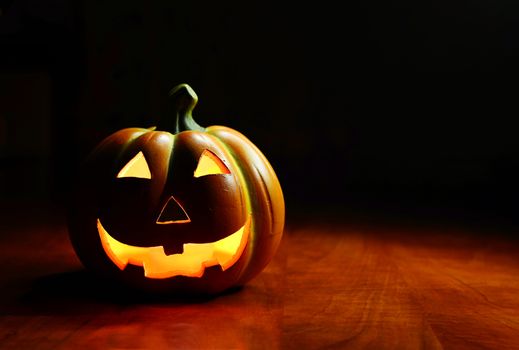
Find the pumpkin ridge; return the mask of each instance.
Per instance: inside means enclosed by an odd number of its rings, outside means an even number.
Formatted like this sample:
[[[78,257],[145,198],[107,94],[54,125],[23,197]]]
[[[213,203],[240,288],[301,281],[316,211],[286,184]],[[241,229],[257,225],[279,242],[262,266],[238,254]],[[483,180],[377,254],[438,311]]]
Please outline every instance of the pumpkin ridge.
[[[244,142],[248,143],[247,144],[263,162],[265,166],[265,168],[273,179],[272,184],[277,185],[275,189],[269,189],[269,188],[261,170],[257,168],[255,163],[253,163],[256,169],[262,180],[265,190],[268,195],[269,200],[269,204],[271,204],[273,216],[272,217],[272,221],[271,232],[275,232],[278,225],[276,221],[276,217],[274,213],[275,202],[272,198],[272,193],[279,193],[280,195],[279,201],[280,199],[283,209],[282,222],[284,222],[284,199],[280,183],[278,178],[275,172],[267,158],[255,144],[246,137],[236,130],[230,129],[230,131],[242,137]],[[284,223],[279,228],[279,233],[277,233],[282,235]]]
[[[279,245],[280,241],[273,237],[281,237],[283,232],[284,210],[284,201],[279,181],[269,162],[260,150],[245,136],[239,132],[231,128],[223,126],[212,126],[207,128],[207,132],[218,133],[217,137],[229,148],[234,150],[228,143],[240,143],[242,148],[241,152],[245,154],[249,153],[260,162],[264,165],[266,171],[271,178],[270,187],[267,183],[264,176],[256,176],[262,174],[261,169],[258,169],[254,161],[248,162],[250,165],[247,171],[243,170],[247,178],[255,178],[255,181],[247,181],[247,189],[258,197],[253,200],[263,203],[267,206],[265,216],[275,214],[265,223],[265,218],[261,218],[264,225],[268,225],[268,230],[266,226],[261,227],[261,232],[257,232],[258,228],[254,231],[255,237],[251,240],[252,246],[257,240],[258,244],[262,244],[262,239],[258,236],[272,237],[272,242],[268,244],[270,250],[275,251]],[[261,271],[271,258],[267,255],[263,255],[260,249],[253,249],[249,258],[252,262],[253,260],[262,261],[262,263],[246,271],[245,275],[241,277],[243,282],[247,281]],[[273,198],[278,194],[280,203],[274,203]],[[237,155],[237,159],[243,161],[242,156]],[[269,201],[268,205],[264,202]],[[256,211],[254,214],[259,215]],[[236,156],[236,152],[232,153]]]
[[[249,233],[254,233],[253,237],[247,241],[247,260],[241,270],[239,274],[239,281],[249,264],[252,259],[251,258],[254,254],[254,246],[256,235],[256,228],[255,217],[256,213],[253,212],[252,207],[253,207],[251,195],[251,190],[249,182],[250,181],[246,181],[247,177],[243,168],[239,165],[238,158],[236,154],[231,147],[230,147],[221,139],[210,131],[211,126],[206,129],[206,133],[225,150],[228,154],[233,166],[233,168],[237,169],[239,181],[244,187],[244,196],[247,213],[251,218]]]
[[[270,215],[271,221],[270,219],[270,224],[269,231],[271,232],[273,231],[274,221],[275,216],[274,209],[272,205],[272,199],[264,178],[262,175],[261,171],[258,169],[256,165],[253,165],[253,167],[256,172],[261,180],[262,188],[262,193],[264,193],[266,198],[267,198],[266,203],[268,207]]]

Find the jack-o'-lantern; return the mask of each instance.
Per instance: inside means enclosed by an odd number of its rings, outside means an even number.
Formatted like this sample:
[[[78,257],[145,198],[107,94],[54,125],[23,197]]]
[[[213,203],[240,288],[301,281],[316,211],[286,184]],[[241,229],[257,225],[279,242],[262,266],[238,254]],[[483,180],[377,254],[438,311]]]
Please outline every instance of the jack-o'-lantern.
[[[69,225],[70,238],[77,255],[85,266],[104,276],[143,290],[155,292],[174,292],[215,293],[243,284],[262,271],[274,255],[282,236],[284,221],[284,202],[281,187],[274,171],[264,155],[245,137],[235,130],[221,126],[200,127],[193,119],[192,112],[198,97],[188,85],[182,84],[172,90],[171,97],[177,113],[174,130],[161,131],[154,128],[127,128],[114,133],[99,144],[83,164],[74,197],[70,206]]]

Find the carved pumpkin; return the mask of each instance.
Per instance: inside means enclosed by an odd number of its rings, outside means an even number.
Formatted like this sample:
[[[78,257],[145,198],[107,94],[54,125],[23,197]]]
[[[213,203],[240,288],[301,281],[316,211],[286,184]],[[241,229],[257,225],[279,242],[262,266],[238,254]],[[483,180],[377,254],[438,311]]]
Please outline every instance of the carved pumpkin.
[[[280,242],[284,224],[284,202],[281,188],[275,173],[265,157],[246,137],[234,130],[221,126],[200,127],[192,118],[192,111],[197,101],[196,93],[187,85],[183,84],[173,89],[171,94],[177,113],[174,132],[140,128],[123,129],[113,134],[100,143],[83,164],[75,196],[70,206],[69,231],[73,247],[84,265],[108,278],[115,279],[137,288],[155,292],[177,292],[214,293],[245,283],[260,272],[272,258]]]

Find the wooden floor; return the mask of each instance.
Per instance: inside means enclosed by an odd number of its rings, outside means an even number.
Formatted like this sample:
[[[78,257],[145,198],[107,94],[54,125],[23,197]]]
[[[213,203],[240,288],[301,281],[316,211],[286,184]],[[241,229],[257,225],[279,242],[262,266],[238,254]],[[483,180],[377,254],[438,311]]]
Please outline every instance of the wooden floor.
[[[498,232],[473,232],[468,229],[438,225],[380,225],[332,223],[328,221],[308,223],[289,223],[280,250],[268,268],[243,289],[207,300],[175,300],[147,301],[124,297],[118,301],[113,292],[85,273],[70,247],[63,218],[59,216],[45,219],[8,220],[0,225],[0,349],[11,349],[323,349],[519,349],[519,244]]]

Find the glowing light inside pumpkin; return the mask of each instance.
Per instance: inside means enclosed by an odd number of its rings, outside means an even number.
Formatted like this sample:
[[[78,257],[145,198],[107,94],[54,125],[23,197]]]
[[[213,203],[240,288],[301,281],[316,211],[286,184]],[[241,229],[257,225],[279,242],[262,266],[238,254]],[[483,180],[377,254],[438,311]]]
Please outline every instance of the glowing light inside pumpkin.
[[[161,211],[158,218],[156,222],[158,224],[185,223],[187,223],[191,221],[189,217],[184,209],[176,199],[172,195],[168,200],[166,204]]]
[[[117,178],[132,177],[138,178],[151,179],[151,173],[149,167],[145,158],[141,151],[124,166],[120,171],[117,176]]]
[[[205,150],[200,157],[197,167],[194,173],[194,177],[197,178],[203,176],[210,175],[225,174],[229,174],[230,172],[226,165],[215,154],[208,150]]]
[[[184,249],[182,254],[165,255],[163,246],[147,247],[138,247],[125,244],[116,240],[107,232],[98,218],[97,226],[103,248],[108,256],[119,269],[123,270],[130,264],[143,267],[145,276],[149,278],[160,279],[181,275],[191,277],[201,277],[206,267],[220,265],[224,271],[234,264],[242,254],[247,242],[251,221],[250,216],[244,225],[239,230],[223,239],[214,242],[198,244],[192,243],[183,244]]]

